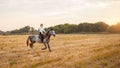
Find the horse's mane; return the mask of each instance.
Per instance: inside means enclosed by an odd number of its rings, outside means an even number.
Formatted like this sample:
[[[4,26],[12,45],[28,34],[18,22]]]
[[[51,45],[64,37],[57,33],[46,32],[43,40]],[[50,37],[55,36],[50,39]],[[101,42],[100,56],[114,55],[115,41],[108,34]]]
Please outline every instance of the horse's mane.
[[[45,35],[45,37],[48,36],[50,30],[49,29]]]
[[[45,37],[48,36],[49,32],[54,29],[49,29],[45,35]]]

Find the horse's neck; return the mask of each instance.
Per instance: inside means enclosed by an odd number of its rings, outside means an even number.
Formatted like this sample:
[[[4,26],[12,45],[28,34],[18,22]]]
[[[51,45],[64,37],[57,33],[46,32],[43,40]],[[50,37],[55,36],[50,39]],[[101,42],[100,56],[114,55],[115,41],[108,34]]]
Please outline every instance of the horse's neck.
[[[45,36],[45,38],[50,39],[51,35],[49,33],[49,31],[48,31]]]
[[[49,31],[48,31],[45,36],[45,38],[50,39],[51,35],[49,33]]]
[[[51,35],[48,35],[44,38],[50,39]]]

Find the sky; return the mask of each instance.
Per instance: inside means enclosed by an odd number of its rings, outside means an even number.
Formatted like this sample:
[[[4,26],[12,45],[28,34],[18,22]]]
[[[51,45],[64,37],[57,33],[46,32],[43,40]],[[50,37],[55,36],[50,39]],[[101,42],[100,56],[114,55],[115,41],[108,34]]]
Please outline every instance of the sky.
[[[82,22],[87,22],[94,23],[100,21],[106,22],[107,24],[112,25],[117,23],[120,22],[120,0],[0,0],[0,30],[4,31],[8,31],[21,28],[28,25],[33,27],[37,29],[41,23],[44,24],[44,27],[48,27],[53,26],[60,24],[68,23],[73,24],[78,24]]]

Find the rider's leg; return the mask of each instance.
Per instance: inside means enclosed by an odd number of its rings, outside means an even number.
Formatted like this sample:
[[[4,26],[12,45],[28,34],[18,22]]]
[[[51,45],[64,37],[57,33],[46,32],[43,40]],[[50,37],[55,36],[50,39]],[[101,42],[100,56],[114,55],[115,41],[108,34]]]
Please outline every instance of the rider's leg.
[[[39,38],[41,38],[41,31],[39,34]]]
[[[43,43],[44,36],[42,33],[41,38],[41,39]]]

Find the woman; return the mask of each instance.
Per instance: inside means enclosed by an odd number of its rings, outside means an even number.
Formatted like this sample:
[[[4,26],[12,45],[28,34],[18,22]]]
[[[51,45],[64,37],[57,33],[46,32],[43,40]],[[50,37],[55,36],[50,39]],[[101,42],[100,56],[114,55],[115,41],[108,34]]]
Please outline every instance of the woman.
[[[46,32],[43,27],[43,24],[40,24],[40,27],[38,28],[39,32],[39,37],[43,43],[44,35]]]

